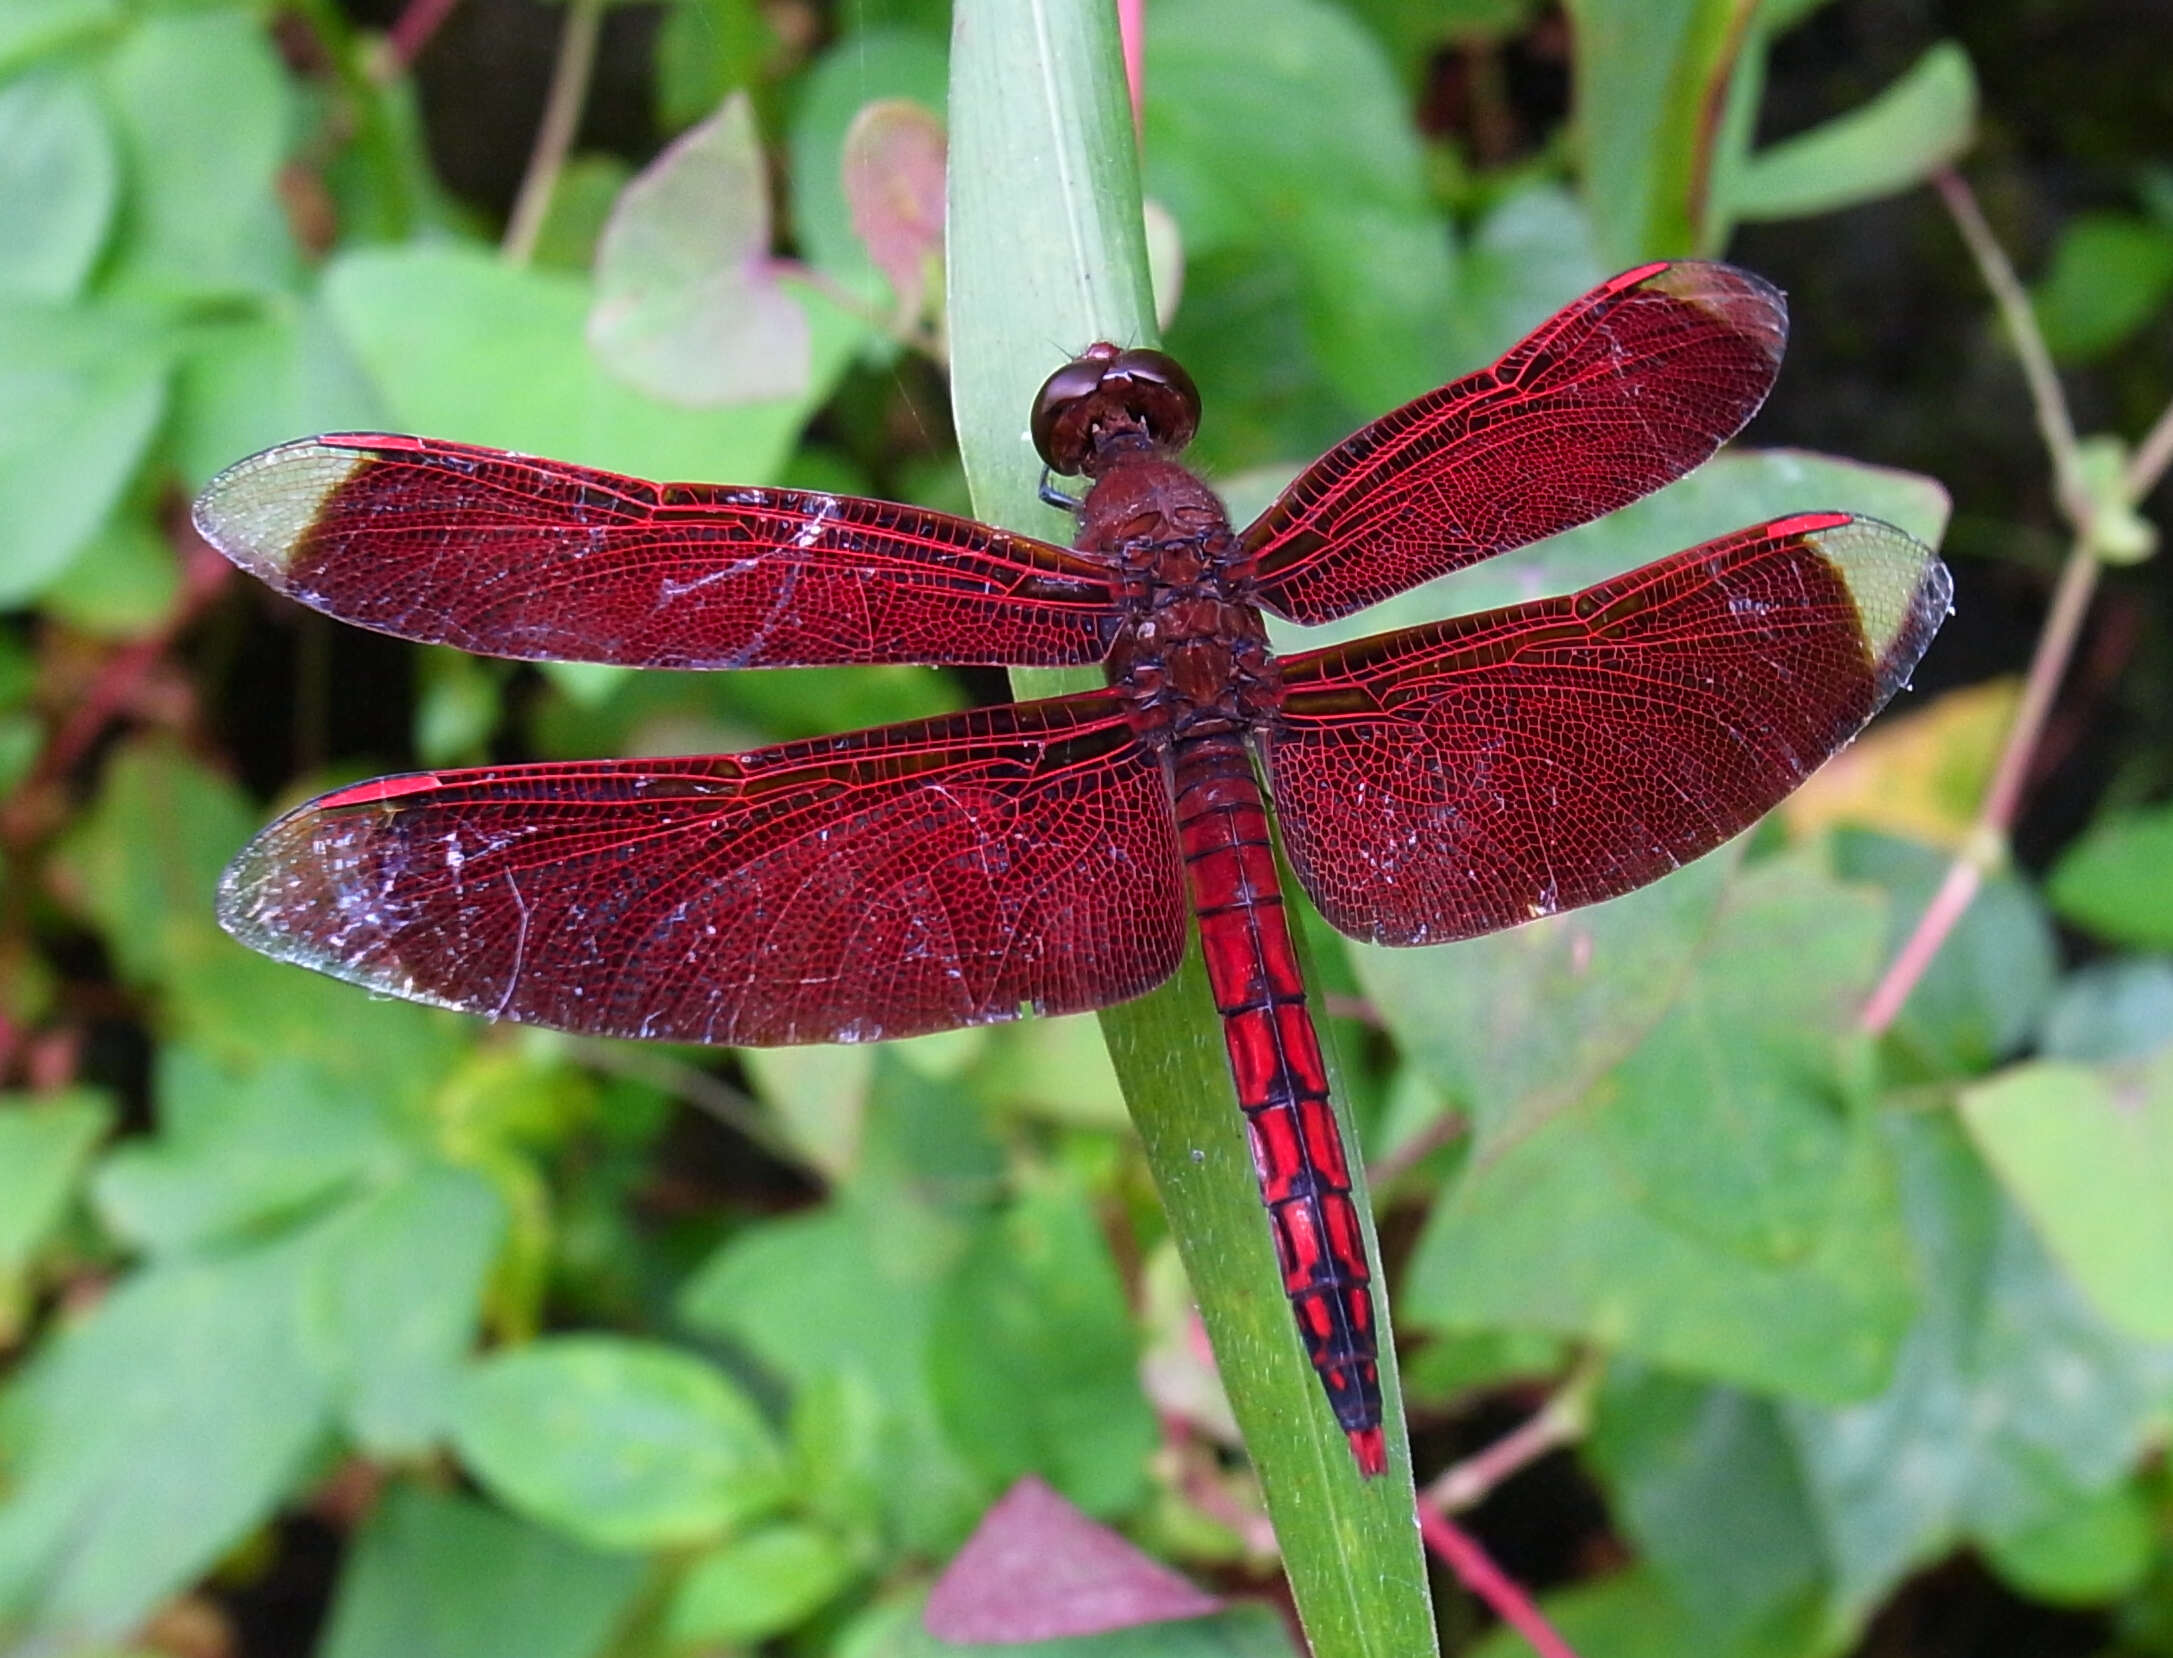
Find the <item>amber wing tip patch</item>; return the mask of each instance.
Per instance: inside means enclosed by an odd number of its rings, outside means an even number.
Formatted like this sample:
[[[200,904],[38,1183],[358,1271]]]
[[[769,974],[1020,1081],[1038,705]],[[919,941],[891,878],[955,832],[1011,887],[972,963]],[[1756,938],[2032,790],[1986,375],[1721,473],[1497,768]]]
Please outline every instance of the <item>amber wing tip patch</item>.
[[[1864,645],[1876,678],[1875,708],[1908,682],[1908,678],[1952,608],[1953,576],[1931,548],[1896,526],[1874,518],[1850,515],[1837,523],[1807,531],[1803,538],[1842,579],[1856,607]]]
[[[1784,351],[1788,332],[1787,298],[1779,288],[1762,277],[1737,267],[1715,261],[1681,260],[1664,265],[1637,285],[1644,291],[1660,294],[1707,313],[1740,337],[1756,341],[1777,365]]]
[[[372,459],[367,453],[322,439],[306,439],[277,446],[241,460],[213,477],[196,500],[192,516],[197,531],[232,562],[276,587],[284,587],[295,554],[305,543],[329,499]]]

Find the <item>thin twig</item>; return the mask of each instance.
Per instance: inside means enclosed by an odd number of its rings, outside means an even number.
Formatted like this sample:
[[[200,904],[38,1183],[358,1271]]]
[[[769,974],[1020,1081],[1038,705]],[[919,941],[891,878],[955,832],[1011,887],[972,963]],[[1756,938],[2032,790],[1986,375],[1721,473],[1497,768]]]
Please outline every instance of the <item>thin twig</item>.
[[[459,0],[409,0],[387,37],[386,70],[393,72],[403,72],[411,68],[429,42],[457,4]]]
[[[1934,174],[1934,182],[1998,306],[2028,384],[2039,429],[2052,459],[2061,505],[2071,522],[2080,527],[2089,517],[2089,506],[2082,493],[2078,464],[2078,446],[2070,411],[2026,292],[1984,218],[1967,183],[1951,167]]]
[[[823,1173],[781,1135],[752,1098],[707,1072],[665,1053],[586,1037],[576,1042],[581,1061],[594,1069],[642,1083],[685,1101],[751,1141],[765,1152],[820,1183]]]
[[[1367,1159],[1366,1169],[1369,1185],[1385,1188],[1435,1150],[1450,1143],[1469,1130],[1471,1121],[1462,1111],[1445,1107],[1425,1125],[1378,1157]]]
[[[1428,1484],[1418,1497],[1422,1507],[1433,1507],[1445,1513],[1460,1513],[1476,1506],[1512,1476],[1550,1452],[1581,1439],[1589,1428],[1592,1396],[1604,1371],[1604,1360],[1596,1353],[1586,1355],[1540,1408],[1520,1426],[1473,1455],[1454,1464]]]
[[[1990,874],[2001,865],[2057,692],[2066,675],[2098,578],[2100,563],[2092,533],[2094,510],[2081,478],[2074,425],[2034,314],[2011,266],[1987,226],[1966,183],[1949,169],[1936,176],[1936,184],[2002,313],[2028,382],[2039,428],[2054,464],[2059,507],[2074,537],[2032,658],[2015,716],[1969,832],[1936,893],[1859,1014],[1859,1028],[1874,1036],[1887,1030]],[[2127,473],[2129,484],[2148,486],[2173,456],[2173,410],[2153,430]]]
[[[771,262],[776,273],[802,282],[851,315],[904,348],[923,354],[939,367],[947,367],[947,346],[937,330],[924,326],[901,325],[893,314],[881,307],[872,305],[844,284],[816,268],[780,258]]]
[[[183,543],[181,581],[171,607],[154,629],[121,647],[110,656],[47,743],[16,793],[19,798],[33,789],[60,780],[80,762],[136,693],[142,682],[183,630],[192,624],[233,573],[233,566],[189,528],[181,532]]]
[[[1427,1546],[1508,1625],[1517,1630],[1542,1658],[1576,1658],[1575,1652],[1546,1619],[1527,1593],[1496,1565],[1481,1545],[1437,1510],[1422,1503],[1418,1512],[1421,1534]]]
[[[1322,1011],[1330,1017],[1347,1019],[1376,1030],[1386,1029],[1386,1021],[1377,1005],[1365,996],[1329,991],[1322,994],[1321,1001]]]
[[[2173,460],[2173,403],[2168,403],[2135,451],[2125,474],[2125,482],[2131,500],[2139,503],[2150,493]]]
[[[550,85],[531,155],[506,230],[500,252],[510,264],[525,265],[532,257],[580,121],[595,60],[605,0],[570,0]]]

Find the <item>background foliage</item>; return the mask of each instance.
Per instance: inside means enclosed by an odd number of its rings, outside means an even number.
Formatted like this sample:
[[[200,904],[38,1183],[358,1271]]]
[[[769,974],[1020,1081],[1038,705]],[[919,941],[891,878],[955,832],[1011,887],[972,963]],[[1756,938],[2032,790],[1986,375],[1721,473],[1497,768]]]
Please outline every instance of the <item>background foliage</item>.
[[[405,67],[413,11],[187,0],[6,0],[0,19],[0,845],[0,1652],[573,1658],[744,1650],[922,1652],[918,1597],[996,1497],[1024,1472],[1221,1590],[1270,1583],[1273,1552],[1094,1025],[1064,1020],[881,1047],[719,1055],[566,1041],[382,1001],[248,955],[210,922],[216,872],[270,809],[331,783],[419,762],[728,748],[958,706],[1001,683],[913,670],[690,676],[508,667],[350,634],[227,578],[185,529],[185,500],[217,467],[279,438],[357,425],[414,429],[663,476],[803,483],[964,507],[939,370],[940,267],[911,232],[912,138],[874,146],[905,253],[889,260],[847,182],[859,111],[884,98],[944,107],[946,6],[683,0],[610,12],[581,142],[540,214],[500,245],[564,14],[517,0],[468,0]],[[1485,358],[1594,279],[1650,254],[1724,250],[1793,291],[1797,344],[1753,443],[1615,518],[1365,614],[1357,632],[1583,582],[1751,519],[1814,505],[1873,511],[1934,539],[1951,525],[1961,607],[1901,710],[1751,841],[1619,903],[1440,952],[1376,952],[1312,932],[1381,1213],[1422,1483],[1540,1411],[1569,1446],[1485,1496],[1468,1523],[1545,1601],[1582,1654],[2173,1653],[2173,877],[2164,591],[2153,567],[2111,575],[2031,782],[2016,866],[1993,877],[1890,1031],[1861,1035],[1856,1013],[1970,829],[2065,531],[2010,346],[1925,176],[1965,151],[2088,428],[2136,436],[2173,391],[2173,40],[2150,7],[1474,0],[1152,0],[1141,130],[1176,350],[1210,403],[1197,457],[1242,510],[1356,422]],[[1107,1652],[1289,1650],[1277,1619],[1246,1609],[1097,1638]],[[1443,1578],[1444,1645],[1509,1650]]]

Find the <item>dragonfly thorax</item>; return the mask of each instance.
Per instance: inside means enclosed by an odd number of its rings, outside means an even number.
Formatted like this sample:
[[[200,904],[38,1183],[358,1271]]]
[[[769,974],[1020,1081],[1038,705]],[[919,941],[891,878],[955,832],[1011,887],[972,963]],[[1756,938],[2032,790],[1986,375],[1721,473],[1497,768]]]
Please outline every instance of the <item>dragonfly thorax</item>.
[[[1231,530],[1223,503],[1207,485],[1174,459],[1144,452],[1124,457],[1097,476],[1081,507],[1078,549],[1107,560],[1117,573],[1127,619],[1105,664],[1112,682],[1128,691],[1140,729],[1173,738],[1251,727],[1277,705],[1280,693],[1262,619],[1253,602],[1253,562]]]

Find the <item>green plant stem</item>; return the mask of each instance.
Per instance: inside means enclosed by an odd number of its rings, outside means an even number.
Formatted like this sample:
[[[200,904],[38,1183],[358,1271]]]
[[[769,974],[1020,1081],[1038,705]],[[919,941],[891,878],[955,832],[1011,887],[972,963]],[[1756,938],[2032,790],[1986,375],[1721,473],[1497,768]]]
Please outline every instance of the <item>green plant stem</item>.
[[[570,0],[542,118],[500,249],[507,262],[523,266],[531,260],[577,129],[593,70],[605,0]]]
[[[946,256],[954,418],[976,511],[998,524],[1062,540],[1070,526],[1035,497],[1041,465],[1030,444],[1026,418],[1039,383],[1071,353],[1094,339],[1149,344],[1155,339],[1137,164],[1115,9],[1104,0],[958,0],[953,12]],[[1212,1001],[1194,943],[1171,985],[1102,1015],[1102,1026],[1267,1501],[1301,1620],[1319,1658],[1420,1658],[1436,1645],[1384,1312],[1382,1334],[1391,1473],[1362,1481],[1305,1357],[1284,1297]],[[1047,694],[1101,684],[1098,672],[1015,674],[1023,694]]]

